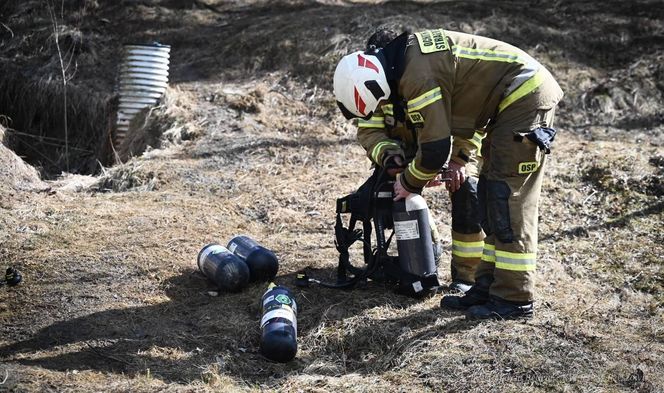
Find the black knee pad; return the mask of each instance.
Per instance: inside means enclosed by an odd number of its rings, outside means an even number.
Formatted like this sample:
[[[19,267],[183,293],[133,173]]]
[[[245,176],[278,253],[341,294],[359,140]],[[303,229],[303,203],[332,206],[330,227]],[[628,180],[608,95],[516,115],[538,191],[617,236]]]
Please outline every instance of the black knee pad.
[[[464,234],[471,234],[480,232],[481,228],[480,221],[480,206],[478,198],[478,183],[476,179],[472,177],[468,177],[458,190],[452,194],[452,229],[456,232]]]
[[[487,200],[487,220],[492,232],[501,243],[513,243],[514,237],[511,225],[509,206],[509,199],[511,192],[509,185],[505,181],[490,180],[486,180]]]

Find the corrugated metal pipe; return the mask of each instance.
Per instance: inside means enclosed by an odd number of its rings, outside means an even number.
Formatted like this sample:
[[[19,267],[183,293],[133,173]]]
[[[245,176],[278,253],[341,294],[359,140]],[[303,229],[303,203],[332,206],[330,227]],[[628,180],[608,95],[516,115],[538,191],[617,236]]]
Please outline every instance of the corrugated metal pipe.
[[[157,104],[163,95],[168,85],[170,46],[155,43],[143,45],[131,44],[124,46],[123,50],[124,54],[119,76],[118,84],[119,102],[116,127],[114,138],[114,143],[117,147],[127,136],[132,119],[143,109]]]

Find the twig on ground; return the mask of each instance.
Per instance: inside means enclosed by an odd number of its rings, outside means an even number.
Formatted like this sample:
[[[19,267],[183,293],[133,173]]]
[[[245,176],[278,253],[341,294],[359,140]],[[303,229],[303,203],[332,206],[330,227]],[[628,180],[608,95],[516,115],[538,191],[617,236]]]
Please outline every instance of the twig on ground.
[[[12,30],[5,24],[1,22],[0,21],[0,26],[4,27],[6,30],[10,32],[12,38],[14,38],[14,34]]]
[[[590,306],[583,310],[578,314],[578,317],[581,317],[597,305],[602,298],[597,298]]]
[[[200,0],[194,0],[194,4],[198,6],[209,10],[216,13],[220,14],[224,13],[212,5],[207,4]]]
[[[592,193],[585,198],[582,203],[582,205],[585,205],[588,200],[594,196],[597,192],[597,190],[593,189]]]

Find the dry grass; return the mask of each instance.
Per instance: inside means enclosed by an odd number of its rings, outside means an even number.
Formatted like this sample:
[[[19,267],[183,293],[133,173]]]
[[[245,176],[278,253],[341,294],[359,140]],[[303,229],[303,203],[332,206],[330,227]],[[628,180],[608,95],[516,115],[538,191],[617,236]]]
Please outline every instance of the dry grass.
[[[176,87],[168,87],[159,104],[155,107],[149,107],[138,113],[131,123],[126,138],[114,147],[115,163],[125,162],[132,158],[152,149],[158,149],[180,144],[184,141],[193,139],[201,133],[200,125],[205,121],[199,119],[194,122],[193,115],[196,105],[191,93],[184,92]]]
[[[7,130],[0,124],[0,179],[3,179],[0,183],[0,193],[5,197],[17,191],[34,191],[45,190],[48,186],[42,182],[37,171],[15,155],[15,153],[6,147],[4,142]]]
[[[108,144],[112,124],[110,119],[111,109],[110,95],[101,94],[70,84],[67,88],[68,106],[67,111],[68,123],[66,139],[63,114],[63,86],[61,81],[47,79],[27,78],[21,72],[13,67],[5,70],[5,74],[0,81],[0,106],[9,116],[11,128],[6,136],[7,144],[14,150],[25,156],[47,176],[65,171],[69,167],[70,172],[83,173],[97,173],[99,161],[107,162]],[[69,157],[64,153],[69,151]]]
[[[159,146],[95,178],[64,178],[51,194],[24,194],[0,215],[0,257],[24,272],[23,286],[0,290],[0,381],[7,370],[4,388],[28,391],[206,392],[211,391],[357,392],[622,391],[659,392],[664,388],[663,271],[664,241],[661,179],[664,153],[656,122],[631,129],[629,116],[646,121],[660,115],[657,59],[662,49],[655,45],[638,66],[618,80],[620,66],[587,67],[580,56],[566,62],[555,45],[578,33],[573,16],[566,23],[564,13],[592,6],[587,3],[558,2],[544,9],[552,27],[540,29],[510,10],[510,3],[497,3],[494,16],[486,16],[479,3],[406,4],[385,6],[288,3],[283,9],[267,3],[251,2],[255,9],[242,8],[243,3],[205,1],[223,14],[184,1],[141,2],[119,13],[124,19],[141,18],[171,38],[180,37],[181,50],[174,50],[174,79],[182,78],[166,103],[147,120],[160,130]],[[292,287],[295,272],[307,267],[318,277],[333,276],[337,255],[333,243],[334,199],[355,189],[369,174],[369,164],[354,139],[354,127],[341,120],[323,83],[336,55],[362,43],[368,14],[384,15],[389,23],[423,26],[432,18],[453,19],[462,30],[490,32],[503,28],[507,37],[519,36],[509,26],[524,26],[523,46],[540,38],[569,95],[559,118],[560,129],[542,196],[536,318],[530,321],[473,323],[438,307],[439,296],[417,301],[399,296],[377,284],[350,292],[312,288],[295,290],[299,303],[299,356],[289,364],[270,363],[258,353],[259,299],[266,285],[252,285],[240,293],[208,297],[209,284],[195,270],[195,256],[207,242],[226,242],[236,234],[247,233],[275,251],[281,260],[277,282]],[[428,190],[426,196],[444,234],[449,220],[449,197],[441,190]],[[251,54],[241,59],[229,57],[227,41],[211,39],[210,31],[241,31],[252,20],[260,27],[239,34],[234,46]],[[609,4],[618,16],[597,18],[612,27],[627,14],[620,4]],[[313,25],[329,27],[328,32],[313,31],[309,42],[290,40]],[[597,86],[607,86],[613,104],[601,106]],[[199,135],[197,139],[171,137],[180,126]],[[91,14],[108,18],[117,8],[90,7]],[[315,53],[332,53],[317,67],[309,67]],[[196,20],[200,30],[183,32],[182,23]],[[586,53],[603,53],[604,47],[592,41]],[[660,30],[638,16],[640,29]],[[442,280],[449,280],[448,266],[440,266]],[[609,107],[615,121],[604,126]],[[227,79],[241,70],[246,74],[239,80]]]

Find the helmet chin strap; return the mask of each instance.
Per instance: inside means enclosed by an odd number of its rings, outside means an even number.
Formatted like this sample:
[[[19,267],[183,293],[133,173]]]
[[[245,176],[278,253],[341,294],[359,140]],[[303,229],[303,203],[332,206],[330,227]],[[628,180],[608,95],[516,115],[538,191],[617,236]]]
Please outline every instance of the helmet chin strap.
[[[337,101],[338,108],[339,108],[342,113],[342,115],[347,119],[345,120],[350,120],[356,118],[358,118],[358,116],[351,112],[339,101]]]
[[[348,120],[359,118],[365,120],[370,120],[373,115],[374,111],[369,112],[366,116],[363,117],[356,115],[348,110],[341,102],[337,101],[338,108],[339,108],[342,113],[343,116]]]

